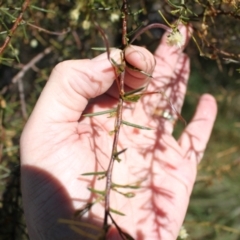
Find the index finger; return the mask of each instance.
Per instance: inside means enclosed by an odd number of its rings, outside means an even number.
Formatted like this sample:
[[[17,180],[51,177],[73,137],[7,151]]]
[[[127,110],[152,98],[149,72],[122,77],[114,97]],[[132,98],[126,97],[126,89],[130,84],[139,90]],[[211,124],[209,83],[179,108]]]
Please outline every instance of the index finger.
[[[139,88],[147,84],[150,79],[149,77],[151,76],[155,66],[155,60],[153,55],[146,48],[140,47],[139,46],[129,45],[125,50],[125,56],[127,63],[131,65],[133,68],[130,67],[126,67],[126,70],[125,85],[129,86],[129,87],[134,89]]]

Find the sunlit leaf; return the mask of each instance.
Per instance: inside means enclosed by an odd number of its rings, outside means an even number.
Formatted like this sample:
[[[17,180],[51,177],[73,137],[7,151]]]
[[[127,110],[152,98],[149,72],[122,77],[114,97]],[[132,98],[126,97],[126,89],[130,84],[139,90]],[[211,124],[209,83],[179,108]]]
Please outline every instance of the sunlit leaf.
[[[115,188],[126,188],[135,189],[139,189],[140,188],[140,184],[132,185],[128,184],[130,185],[123,185],[112,183],[112,187]]]
[[[110,212],[123,216],[125,216],[125,214],[114,209],[110,208]]]
[[[124,101],[129,102],[136,102],[141,98],[142,94],[137,94],[139,95],[129,95],[125,97],[126,96],[123,97]]]
[[[123,194],[123,195],[128,198],[132,198],[135,197],[135,193],[131,192],[130,192]]]
[[[147,73],[144,71],[133,66],[127,62],[126,63],[128,68],[134,71],[135,71],[139,72],[148,77],[152,78],[152,75],[148,73]]]
[[[128,198],[132,198],[135,197],[135,193],[131,192],[127,192],[127,193],[119,191],[117,188],[113,188],[111,189],[118,193]]]
[[[122,120],[122,122],[121,120],[122,124],[126,124],[125,125],[140,129],[145,130],[153,130],[151,128],[139,125],[135,124]]]
[[[145,89],[145,87],[140,87],[142,88],[135,89],[131,91],[125,92],[124,97],[126,97],[130,95],[132,95]]]
[[[101,51],[105,51],[108,50],[104,47],[93,47],[90,49],[94,50]]]
[[[115,112],[116,112],[116,108],[112,108],[114,109],[110,109],[105,111],[97,112],[93,113],[83,114],[84,117],[90,117],[102,115],[107,114],[111,114]]]
[[[94,175],[92,176],[101,175],[106,175],[106,171],[102,171],[104,172],[92,172],[80,174],[83,176],[91,176]]]
[[[96,193],[104,196],[105,195],[105,191],[99,190],[89,187],[88,186],[88,190],[92,192],[92,193]]]

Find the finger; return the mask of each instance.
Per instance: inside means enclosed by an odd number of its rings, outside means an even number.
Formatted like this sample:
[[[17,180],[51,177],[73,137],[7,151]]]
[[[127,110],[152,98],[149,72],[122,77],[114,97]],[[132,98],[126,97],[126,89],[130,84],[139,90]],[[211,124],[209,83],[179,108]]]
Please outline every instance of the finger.
[[[186,55],[182,53],[178,59],[172,78],[168,85],[167,89],[153,90],[152,93],[143,98],[142,97],[143,104],[146,108],[149,113],[156,121],[155,123],[163,128],[165,132],[172,134],[174,128],[174,124],[178,119],[184,121],[184,115],[183,118],[180,114],[182,106],[184,101],[190,69],[190,63],[189,59]]]
[[[125,58],[128,64],[130,64],[133,68],[127,66],[126,71],[125,85],[129,86],[131,88],[136,89],[141,87],[147,84],[150,79],[149,76],[151,76],[154,68],[155,68],[155,60],[152,54],[146,49],[142,47],[131,45],[125,49]],[[134,71],[133,67],[134,68],[136,68]]]
[[[187,88],[188,81],[190,72],[190,60],[188,56],[186,54],[182,53],[179,57],[177,62],[176,67],[172,75],[172,77],[164,93],[165,95],[174,106],[175,109],[179,112],[180,112],[183,104]],[[172,114],[177,115],[173,112],[172,110]]]
[[[188,56],[182,53],[179,57],[174,72],[173,72],[171,80],[165,89],[159,91],[160,95],[159,99],[155,101],[157,104],[156,109],[160,114],[163,118],[165,115],[167,120],[168,119],[172,121],[172,122],[179,118],[181,110],[184,100],[187,88],[188,78],[189,80],[190,66],[190,62]]]
[[[183,47],[179,48],[178,46],[173,46],[168,43],[168,38],[169,32],[166,32],[163,37],[159,46],[155,52],[156,65],[155,69],[153,73],[153,79],[149,85],[149,91],[158,91],[164,93],[164,97],[169,100],[174,104],[175,104],[178,94],[185,93],[186,86],[186,82],[188,78],[189,72],[189,60],[182,52],[184,48]],[[184,40],[183,46],[185,46],[189,40],[190,34],[190,28],[182,25],[178,28]],[[166,104],[165,103],[159,106],[164,108]],[[182,105],[182,103],[178,102],[179,105]],[[152,101],[156,102],[156,98]],[[159,100],[162,102],[162,98]],[[178,77],[181,76],[181,79]]]
[[[179,144],[183,151],[185,159],[199,163],[202,158],[204,152],[211,133],[216,116],[217,112],[217,105],[215,100],[210,94],[206,94],[201,97],[196,110],[195,114],[193,118],[184,131],[179,139]]]
[[[157,92],[160,94],[153,94],[149,95],[149,97],[145,99],[143,104],[149,108],[151,115],[159,117],[161,124],[160,124],[167,132],[172,133],[175,120],[179,118],[181,109],[184,99],[190,69],[189,58],[182,52],[184,47],[172,46],[168,44],[167,36],[169,35],[168,31],[163,37],[161,43],[157,49],[155,53],[156,62],[156,66],[153,74],[153,78],[148,87],[148,92]],[[189,39],[190,35],[190,28],[185,26],[180,26],[179,29],[183,37],[184,41],[184,45],[186,45]]]
[[[42,124],[47,121],[56,122],[71,122],[78,121],[90,98],[93,98],[105,92],[113,83],[115,76],[114,70],[105,53],[98,57],[92,60],[72,60],[63,62],[57,65],[52,72],[48,82],[43,91],[36,105],[29,122],[33,122],[37,125]],[[118,63],[121,50],[115,49],[111,52],[111,57]]]
[[[183,50],[184,50],[184,47],[179,48],[178,46],[173,46],[168,43],[168,37],[169,33],[167,32],[166,32],[163,37],[159,46],[155,51],[156,67],[154,72],[153,75],[155,81],[151,81],[151,84],[154,89],[159,88],[166,88],[170,82],[172,78],[172,76],[176,68],[176,64],[178,63],[178,60],[181,55]],[[180,27],[179,25],[179,30],[183,38],[183,46],[185,46],[188,42],[190,35],[190,27],[187,27],[183,25],[181,25]]]

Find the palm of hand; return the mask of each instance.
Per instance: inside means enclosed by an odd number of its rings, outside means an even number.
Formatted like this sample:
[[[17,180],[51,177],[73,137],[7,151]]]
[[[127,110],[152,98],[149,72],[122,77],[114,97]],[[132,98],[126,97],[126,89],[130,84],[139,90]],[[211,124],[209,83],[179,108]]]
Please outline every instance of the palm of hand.
[[[79,73],[74,69],[78,66],[72,62],[71,72],[67,73],[62,72],[63,64],[55,70],[55,76],[68,75],[71,84],[66,85],[66,81],[58,82],[53,80],[48,83],[48,89],[42,94],[48,96],[48,92],[57,87],[64,89],[64,94],[55,101],[52,95],[49,101],[40,100],[27,125],[22,138],[22,150],[23,176],[22,180],[23,190],[29,193],[25,198],[25,209],[31,236],[36,236],[36,232],[48,229],[49,239],[58,239],[58,236],[68,236],[72,233],[63,228],[56,233],[57,219],[62,218],[70,218],[76,209],[81,208],[87,203],[96,199],[87,187],[93,187],[99,190],[104,190],[105,184],[104,180],[97,181],[96,178],[81,176],[82,173],[106,170],[109,162],[113,137],[108,134],[114,128],[113,119],[103,116],[79,119],[79,113],[85,109],[78,105],[79,101],[87,103],[87,98],[99,95],[99,92],[105,92],[111,84],[102,82],[100,83],[95,79],[91,82],[93,89],[89,84],[84,89],[79,85]],[[171,111],[172,109],[161,94],[143,96],[138,103],[125,106],[123,119],[131,122],[153,128],[153,130],[138,130],[124,125],[120,131],[119,150],[129,148],[126,152],[120,155],[121,163],[115,163],[113,182],[117,184],[133,184],[141,180],[141,189],[134,191],[137,195],[133,198],[127,198],[116,192],[111,193],[111,207],[127,215],[125,216],[114,215],[114,219],[124,231],[128,231],[137,239],[175,239],[183,220],[196,174],[196,164],[198,160],[195,153],[203,151],[211,128],[212,122],[207,128],[203,143],[194,138],[193,126],[190,124],[178,143],[171,135],[173,126],[170,122],[153,114],[158,105],[165,110]],[[164,44],[156,51],[156,67],[153,73],[153,78],[148,87],[148,92],[164,89],[167,99],[171,100],[174,106],[180,111],[184,96],[189,69],[187,57],[179,50],[173,49]],[[99,97],[89,105],[88,111],[92,106],[94,112],[101,111],[114,107],[116,103],[115,92],[113,88],[106,94]],[[126,84],[131,88],[136,88],[141,86],[145,80],[141,74],[129,71],[126,77]],[[89,213],[87,217],[91,222],[96,221],[100,223],[103,216],[103,207],[98,202]],[[109,79],[114,79],[114,74],[111,66],[108,62],[107,72],[110,76]],[[154,66],[152,62],[150,67],[133,65],[147,72]],[[36,209],[38,205],[42,207],[47,215],[40,215]],[[30,178],[34,179],[30,184],[25,182]],[[52,189],[46,186],[52,181]],[[31,216],[31,209],[35,212],[36,216]],[[97,79],[107,77],[105,73]],[[83,83],[87,77],[82,74]],[[34,143],[29,137],[35,136]],[[54,105],[56,113],[51,113]],[[76,91],[71,92],[69,85]],[[139,78],[137,83],[131,80]],[[90,67],[90,62],[83,63]],[[118,189],[124,193],[128,190]],[[71,240],[79,237],[71,236]],[[50,196],[53,201],[47,201]],[[56,91],[57,95],[62,91]],[[207,117],[201,124],[207,121]],[[29,222],[34,218],[35,222]],[[24,149],[27,144],[28,150]]]

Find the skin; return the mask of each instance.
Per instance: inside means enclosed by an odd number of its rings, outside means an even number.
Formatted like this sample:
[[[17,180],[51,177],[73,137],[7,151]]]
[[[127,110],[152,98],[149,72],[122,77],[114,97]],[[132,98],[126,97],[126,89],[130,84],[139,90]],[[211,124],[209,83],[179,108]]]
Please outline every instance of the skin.
[[[135,197],[129,199],[116,192],[111,193],[111,207],[125,214],[125,217],[112,213],[113,218],[122,229],[136,239],[152,239],[175,240],[184,219],[197,172],[197,166],[202,157],[212,129],[217,110],[215,99],[207,93],[200,98],[195,114],[182,133],[178,140],[171,135],[175,124],[162,116],[164,112],[168,112],[176,118],[181,109],[184,99],[189,72],[189,58],[177,47],[168,45],[166,34],[156,51],[154,56],[144,48],[134,46],[130,46],[125,49],[126,60],[132,65],[154,76],[150,78],[137,71],[126,69],[125,83],[128,90],[146,86],[146,94],[136,103],[129,103],[124,105],[123,119],[133,123],[151,128],[153,130],[142,130],[122,125],[118,147],[118,151],[127,148],[125,152],[120,155],[121,163],[115,162],[113,173],[113,182],[119,184],[140,184],[141,188],[135,190],[119,188],[121,192],[135,192]],[[35,240],[42,239],[94,239],[86,236],[86,232],[96,237],[99,232],[91,227],[74,226],[78,229],[83,229],[85,233],[76,233],[69,224],[59,222],[59,219],[73,219],[74,212],[87,204],[95,200],[98,195],[90,192],[86,187],[92,187],[99,190],[105,190],[105,180],[99,180],[93,176],[82,176],[83,173],[106,170],[110,159],[113,136],[108,133],[114,129],[114,117],[110,118],[106,115],[96,116],[91,118],[83,117],[83,112],[88,113],[102,111],[115,107],[117,103],[118,89],[114,83],[115,73],[105,53],[91,60],[72,60],[59,63],[54,69],[24,129],[21,139],[21,172],[22,190],[25,215],[30,238]],[[102,226],[104,208],[102,203],[97,203],[92,208],[81,220],[74,221],[87,222],[96,227]],[[121,239],[113,226],[109,232],[107,239]],[[115,49],[111,51],[111,57],[120,64],[120,50]],[[189,36],[189,29],[182,26],[180,30],[187,42]],[[159,94],[148,94],[154,91]]]

